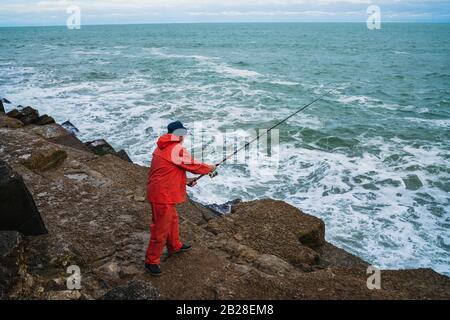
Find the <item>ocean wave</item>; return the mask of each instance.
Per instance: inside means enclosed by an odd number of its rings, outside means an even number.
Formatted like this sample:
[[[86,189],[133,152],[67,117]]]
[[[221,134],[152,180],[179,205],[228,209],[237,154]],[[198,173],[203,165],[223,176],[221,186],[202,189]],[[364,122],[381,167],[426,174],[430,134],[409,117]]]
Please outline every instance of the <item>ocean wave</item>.
[[[296,86],[300,84],[301,83],[291,81],[275,80],[276,81],[271,81],[271,83],[277,85],[292,86]]]
[[[178,54],[168,53],[164,51],[164,48],[151,48],[147,50],[153,55],[169,59],[191,59],[196,60],[201,62],[206,61],[210,61],[217,60],[220,58],[197,55],[188,55]]]
[[[391,51],[395,54],[404,55],[409,55],[410,53],[409,52],[401,51]]]
[[[259,77],[262,75],[257,72],[249,70],[233,68],[225,65],[221,65],[217,64],[218,65],[214,65],[216,72],[223,74],[228,75],[246,78],[254,78]]]
[[[338,99],[339,102],[346,104],[356,102],[363,104],[367,104],[369,102],[378,101],[375,99],[371,98],[367,96],[343,96]]]
[[[153,54],[164,58],[173,59],[192,59],[206,66],[210,67],[210,69],[220,74],[237,77],[250,78],[255,78],[261,76],[258,72],[244,69],[234,68],[224,63],[216,62],[220,60],[220,59],[216,57],[212,57],[197,55],[188,55],[174,54],[165,52],[160,48],[153,48],[149,50]]]

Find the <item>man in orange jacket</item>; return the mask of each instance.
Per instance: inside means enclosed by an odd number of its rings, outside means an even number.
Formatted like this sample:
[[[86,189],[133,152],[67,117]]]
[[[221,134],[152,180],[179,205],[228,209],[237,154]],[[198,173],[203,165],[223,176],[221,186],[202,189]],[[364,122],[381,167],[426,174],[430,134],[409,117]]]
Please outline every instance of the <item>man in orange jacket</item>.
[[[175,205],[186,201],[186,185],[194,186],[193,179],[187,179],[186,172],[190,172],[196,174],[207,174],[215,170],[215,165],[210,165],[199,162],[192,158],[185,148],[182,145],[184,137],[187,133],[187,129],[183,126],[181,122],[177,121],[168,125],[168,133],[160,137],[157,143],[157,147],[153,154],[151,166],[148,176],[147,189],[147,200],[151,203],[152,213],[151,236],[146,255],[145,267],[153,275],[157,276],[161,275],[160,262],[160,257],[166,244],[170,254],[186,251],[190,250],[191,246],[180,242],[179,235],[179,227],[178,216]]]

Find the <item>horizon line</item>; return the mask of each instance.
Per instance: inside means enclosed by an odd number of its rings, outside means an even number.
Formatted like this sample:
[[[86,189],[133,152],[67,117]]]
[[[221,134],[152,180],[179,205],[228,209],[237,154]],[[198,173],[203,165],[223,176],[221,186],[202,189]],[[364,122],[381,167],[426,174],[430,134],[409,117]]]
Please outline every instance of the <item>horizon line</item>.
[[[84,26],[88,27],[91,26],[115,26],[146,25],[161,25],[184,24],[254,24],[263,23],[272,24],[295,23],[331,23],[366,23],[366,21],[341,21],[338,20],[334,21],[222,21],[214,22],[210,21],[184,22],[153,22],[131,23],[101,23],[85,24],[81,24],[81,28]],[[382,21],[382,24],[386,23],[425,24],[450,24],[450,19],[449,21],[421,20],[417,21],[409,20],[405,21],[401,20],[393,20],[391,21]],[[41,24],[19,25],[15,25],[0,25],[0,28],[16,28],[39,27],[66,27],[66,24],[55,24],[49,25]]]

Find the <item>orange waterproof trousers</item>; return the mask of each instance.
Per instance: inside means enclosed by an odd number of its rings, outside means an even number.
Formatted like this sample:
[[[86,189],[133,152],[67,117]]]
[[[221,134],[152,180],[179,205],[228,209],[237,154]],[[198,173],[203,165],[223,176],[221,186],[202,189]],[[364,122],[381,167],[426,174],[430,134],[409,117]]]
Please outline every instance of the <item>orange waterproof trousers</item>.
[[[161,204],[151,203],[152,211],[152,223],[150,227],[151,235],[148,247],[146,253],[146,264],[160,264],[160,260],[165,244],[167,246],[169,253],[173,253],[179,251],[182,246],[179,237],[179,221],[176,209],[175,204]]]

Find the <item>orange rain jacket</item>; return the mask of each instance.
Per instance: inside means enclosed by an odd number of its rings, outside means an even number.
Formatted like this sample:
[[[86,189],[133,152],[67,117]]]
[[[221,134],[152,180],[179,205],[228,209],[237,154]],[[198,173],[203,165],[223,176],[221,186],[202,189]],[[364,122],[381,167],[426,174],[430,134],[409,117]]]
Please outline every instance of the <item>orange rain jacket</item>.
[[[153,154],[151,166],[148,176],[147,189],[147,199],[150,203],[165,204],[178,204],[186,201],[186,181],[187,183],[186,171],[196,174],[207,174],[211,171],[209,166],[194,159],[192,157],[182,145],[179,137],[171,134],[167,134],[160,137],[157,143],[157,147]]]

